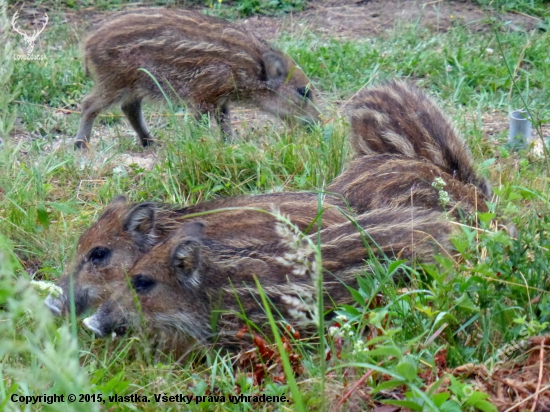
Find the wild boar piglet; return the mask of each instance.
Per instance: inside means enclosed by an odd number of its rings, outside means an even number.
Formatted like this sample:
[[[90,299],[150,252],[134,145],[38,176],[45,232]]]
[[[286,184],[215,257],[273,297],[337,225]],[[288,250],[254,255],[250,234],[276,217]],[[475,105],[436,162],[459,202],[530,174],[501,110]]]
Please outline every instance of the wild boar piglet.
[[[366,89],[357,94],[351,101],[347,112],[352,130],[351,142],[358,157],[366,155],[395,155],[422,160],[437,167],[453,178],[466,184],[473,184],[488,198],[491,194],[491,186],[487,180],[476,173],[471,153],[466,141],[460,134],[453,122],[447,117],[437,102],[420,89],[412,84],[401,81],[391,81],[384,84]]]
[[[317,331],[316,323],[318,317],[316,260],[313,245],[317,240],[317,234],[311,235],[309,239],[300,239],[280,223],[277,229],[281,234],[281,239],[267,249],[239,248],[211,240],[204,236],[204,224],[196,221],[184,225],[176,232],[139,259],[129,273],[129,282],[117,288],[110,299],[102,304],[96,314],[84,320],[84,325],[99,336],[105,336],[113,332],[123,334],[130,328],[139,330],[144,319],[146,329],[151,335],[185,346],[195,343],[216,342],[225,346],[237,344],[236,333],[244,325],[243,316],[267,333],[270,327],[255,281],[256,277],[274,309],[273,313],[279,319],[283,318],[305,337]],[[375,210],[357,217],[356,221],[332,225],[320,232],[323,273],[324,301],[328,311],[335,304],[351,304],[353,299],[346,286],[357,287],[356,277],[371,270],[366,260],[376,258],[383,261],[388,257],[431,261],[435,253],[448,246],[452,227],[439,212],[417,208],[396,208]]]
[[[370,155],[360,157],[350,162],[345,171],[334,179],[327,188],[327,192],[340,193],[357,213],[363,213],[369,210],[386,207],[415,206],[447,211],[457,218],[464,216],[475,216],[476,211],[485,212],[489,210],[486,203],[487,199],[478,187],[472,184],[463,182],[450,175],[440,168],[422,159],[410,158],[398,155]]]
[[[196,214],[204,214],[199,218],[207,224],[205,235],[219,242],[230,242],[233,247],[249,247],[254,244],[258,249],[278,240],[279,234],[274,230],[278,220],[277,213],[285,216],[302,231],[316,231],[319,220],[322,227],[347,221],[342,211],[346,210],[345,203],[337,196],[324,196],[319,205],[319,194],[312,192],[280,192],[270,194],[221,198],[185,207],[149,202],[129,203],[124,196],[117,197],[107,206],[102,214],[79,238],[74,256],[67,266],[67,270],[57,283],[65,292],[58,297],[48,296],[46,303],[54,313],[59,315],[70,310],[71,278],[76,312],[82,315],[87,309],[99,306],[125,278],[126,274],[138,258],[179,228],[185,222],[196,219]]]
[[[341,194],[358,214],[374,208],[406,206],[419,206],[441,210],[442,206],[456,217],[474,217],[476,211],[485,212],[489,210],[486,203],[492,194],[490,183],[476,172],[469,147],[453,123],[434,100],[414,85],[399,81],[391,81],[361,91],[351,100],[347,111],[352,131],[351,142],[356,154],[355,158],[347,167],[326,189],[330,192]]]
[[[123,112],[144,146],[149,145],[153,140],[144,122],[141,106],[145,98],[163,101],[167,97],[175,102],[187,101],[198,117],[208,113],[216,119],[226,137],[232,135],[229,106],[232,101],[255,106],[286,120],[297,120],[307,123],[317,122],[319,115],[315,90],[304,73],[288,55],[272,47],[241,26],[222,19],[187,10],[153,8],[120,13],[116,14],[89,35],[84,44],[84,57],[86,70],[94,80],[94,88],[82,101],[82,115],[75,145],[80,148],[88,145],[94,120],[101,112],[116,103],[120,103]]]

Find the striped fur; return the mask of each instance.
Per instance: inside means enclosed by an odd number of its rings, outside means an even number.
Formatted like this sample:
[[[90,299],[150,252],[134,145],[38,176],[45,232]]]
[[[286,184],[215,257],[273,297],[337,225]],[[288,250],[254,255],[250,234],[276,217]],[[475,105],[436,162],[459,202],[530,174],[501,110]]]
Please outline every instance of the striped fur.
[[[351,162],[347,169],[326,188],[328,192],[341,194],[357,213],[362,213],[377,208],[405,206],[416,206],[440,210],[444,208],[458,218],[464,213],[471,216],[477,211],[486,212],[488,210],[485,198],[479,188],[471,184],[466,184],[456,179],[438,167],[423,160],[394,155],[372,155],[360,157]],[[446,183],[442,190],[448,193],[449,201],[443,205],[440,199],[439,190],[432,185],[436,178],[441,178]]]
[[[94,316],[86,320],[85,325],[100,335],[125,332],[128,327],[138,327],[141,317],[134,303],[133,292],[137,294],[142,314],[148,329],[166,336],[179,336],[171,341],[204,343],[212,340],[227,346],[235,343],[235,334],[243,323],[239,316],[241,306],[247,319],[268,333],[267,319],[253,277],[257,277],[277,313],[305,336],[316,330],[317,308],[317,276],[313,249],[308,242],[290,235],[286,242],[280,240],[261,252],[253,248],[238,248],[212,240],[200,234],[196,223],[182,226],[177,232],[139,259],[129,273],[134,292],[127,284],[120,286],[111,299],[105,302]],[[437,212],[419,208],[395,208],[375,210],[360,216],[353,222],[335,224],[320,231],[326,309],[331,309],[333,304],[351,304],[351,297],[345,285],[357,287],[356,276],[371,269],[366,261],[370,256],[383,260],[385,256],[430,261],[433,255],[448,245],[452,226]],[[214,315],[219,315],[216,327],[212,328],[211,320]],[[309,240],[315,244],[318,236],[314,233]]]
[[[279,238],[276,229],[278,220],[271,214],[245,208],[250,208],[279,213],[285,216],[302,231],[317,231],[316,217],[321,214],[323,228],[347,220],[340,210],[346,207],[337,196],[323,196],[322,209],[318,209],[319,194],[304,192],[283,192],[255,196],[247,196],[217,199],[180,209],[166,205],[151,203],[127,204],[125,197],[118,197],[109,205],[97,221],[83,233],[78,241],[75,255],[69,264],[66,272],[58,283],[65,293],[57,298],[49,297],[47,302],[54,312],[59,314],[69,310],[67,298],[70,294],[70,280],[73,279],[76,312],[80,314],[89,308],[97,307],[125,279],[125,275],[139,257],[179,228],[185,221],[198,219],[192,215],[227,208],[235,209],[200,216],[201,220],[207,223],[206,236],[217,241],[230,243],[234,247],[249,247],[253,245],[259,249]],[[109,255],[100,261],[92,257],[99,251]]]
[[[231,135],[229,102],[251,103],[284,119],[298,118],[310,122],[318,119],[315,91],[307,78],[288,55],[273,48],[245,29],[231,22],[197,12],[186,10],[151,8],[116,14],[89,35],[84,44],[84,58],[87,72],[94,78],[95,88],[82,102],[82,118],[76,139],[78,147],[84,147],[89,140],[93,122],[99,113],[116,103],[121,103],[122,109],[144,146],[149,144],[152,139],[145,125],[141,111],[141,100],[148,98],[164,101],[163,91],[174,101],[185,100],[191,103],[198,116],[208,113],[215,116],[225,135]]]
[[[401,81],[392,81],[383,85],[367,89],[361,92],[353,99],[348,113],[352,129],[352,143],[357,156],[391,154],[412,158],[422,159],[440,168],[442,172],[463,183],[476,185],[486,197],[491,196],[491,189],[488,182],[476,174],[470,151],[454,125],[447,117],[436,102],[415,86]]]

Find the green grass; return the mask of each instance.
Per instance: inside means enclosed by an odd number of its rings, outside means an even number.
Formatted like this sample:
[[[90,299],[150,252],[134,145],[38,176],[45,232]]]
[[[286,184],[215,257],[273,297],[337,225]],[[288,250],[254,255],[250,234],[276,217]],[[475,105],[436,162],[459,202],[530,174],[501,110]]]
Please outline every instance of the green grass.
[[[4,402],[13,392],[21,395],[85,393],[106,396],[111,394],[234,395],[237,387],[243,395],[301,393],[303,410],[320,410],[327,401],[334,405],[365,372],[375,371],[364,383],[377,392],[406,386],[408,407],[453,410],[453,395],[464,405],[462,410],[488,410],[483,395],[465,391],[468,381],[462,378],[438,395],[424,385],[438,368],[437,354],[445,348],[449,367],[486,361],[508,343],[530,334],[547,332],[550,319],[549,269],[548,166],[545,159],[506,147],[506,131],[489,140],[481,133],[481,115],[495,111],[504,117],[509,109],[527,104],[536,121],[546,123],[550,118],[550,65],[548,32],[522,33],[502,29],[476,34],[457,24],[446,33],[434,33],[419,26],[399,24],[378,38],[345,41],[307,32],[298,37],[282,33],[275,43],[291,54],[323,93],[326,115],[335,121],[311,131],[266,126],[256,131],[245,129],[236,143],[223,143],[214,129],[194,121],[179,110],[173,117],[166,107],[147,106],[146,117],[161,145],[151,150],[159,154],[154,169],[120,165],[121,153],[142,154],[133,137],[124,135],[126,124],[116,109],[100,118],[95,128],[116,136],[114,140],[102,135],[98,150],[85,157],[68,147],[51,151],[51,143],[76,134],[79,102],[92,86],[81,65],[79,43],[86,28],[63,24],[63,6],[51,18],[51,29],[40,37],[39,50],[48,56],[45,62],[15,61],[10,91],[0,84],[0,91],[18,93],[16,136],[25,135],[25,139],[5,139],[0,152],[0,335],[0,405],[16,410],[16,405]],[[95,220],[112,197],[123,192],[133,201],[150,200],[191,204],[218,196],[258,193],[275,190],[320,190],[346,167],[348,123],[338,115],[334,102],[344,102],[365,84],[395,77],[413,79],[443,101],[443,105],[468,140],[480,169],[491,178],[497,197],[491,209],[499,216],[508,216],[520,229],[518,240],[493,230],[497,219],[493,214],[480,215],[482,233],[467,227],[453,242],[459,253],[452,257],[439,257],[436,265],[408,268],[400,262],[371,262],[375,273],[362,276],[353,295],[357,303],[338,312],[348,320],[326,337],[331,356],[324,364],[314,343],[293,343],[293,353],[300,356],[304,371],[292,382],[277,384],[269,374],[261,388],[252,384],[250,369],[234,369],[230,356],[220,350],[198,351],[181,365],[151,356],[144,337],[95,340],[79,326],[75,337],[65,320],[53,319],[42,307],[41,297],[26,285],[30,278],[54,281],[60,276],[80,232]],[[302,7],[303,2],[222,2],[221,10],[229,15],[284,11],[286,7]],[[496,7],[550,18],[547,2],[502,1]],[[253,404],[209,403],[190,404],[188,408],[168,402],[176,410],[252,410]],[[398,270],[410,278],[408,293],[402,293],[403,284],[392,276]],[[295,410],[295,403],[259,405],[270,410]],[[117,410],[134,410],[134,404],[125,401],[103,405]],[[364,329],[374,325],[378,336],[368,336],[371,351],[365,351]],[[100,10],[119,8],[124,2],[114,1],[95,5]],[[158,403],[136,404],[140,410],[158,410]],[[68,7],[92,7],[88,2],[65,2]],[[72,409],[90,410],[92,403],[74,404]],[[383,382],[381,373],[392,378]],[[56,409],[67,410],[64,403]]]
[[[255,14],[274,15],[278,15],[284,13],[301,11],[306,8],[306,0],[166,0],[145,0],[140,3],[146,5],[153,7],[166,6],[172,7],[176,6],[198,7],[203,6],[208,10],[221,14],[227,17],[247,17]],[[119,10],[125,7],[135,4],[132,0],[103,0],[99,1],[89,0],[63,0],[54,2],[45,0],[34,0],[33,4],[37,6],[42,6],[57,10],[62,10],[66,9],[78,10],[84,8],[93,8],[100,11],[108,11]],[[17,0],[8,0],[7,3],[13,5],[17,5]]]
[[[3,47],[0,51],[0,81],[0,138],[4,138],[8,136],[14,124],[15,118],[15,110],[10,106],[15,95],[15,91],[10,88],[11,77],[14,69],[14,60],[10,57],[14,48],[14,43],[8,34],[9,24],[7,17],[7,8],[5,3],[0,3],[0,37]]]

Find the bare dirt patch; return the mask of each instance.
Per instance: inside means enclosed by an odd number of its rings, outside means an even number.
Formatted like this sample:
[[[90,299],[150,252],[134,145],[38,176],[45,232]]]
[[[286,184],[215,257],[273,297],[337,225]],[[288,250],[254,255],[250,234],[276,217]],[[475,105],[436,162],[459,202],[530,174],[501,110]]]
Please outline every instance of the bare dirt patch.
[[[316,0],[308,2],[306,11],[295,13],[290,13],[275,17],[258,15],[240,20],[243,25],[261,37],[269,41],[276,39],[282,31],[298,35],[306,29],[320,35],[350,39],[379,36],[396,25],[404,23],[418,24],[437,32],[445,32],[455,25],[463,25],[476,32],[493,30],[488,18],[494,18],[501,22],[506,22],[507,29],[532,31],[541,23],[539,18],[518,13],[509,12],[500,14],[492,10],[485,10],[470,0],[460,0],[456,1],[442,0],[429,1],[425,0]],[[77,25],[80,29],[93,27],[101,23],[106,16],[106,12],[98,12],[92,8],[88,8],[75,11],[66,11],[64,20]],[[36,8],[22,14],[30,19]],[[185,8],[201,10],[199,6],[189,6]],[[127,9],[136,8],[135,2]],[[140,8],[148,6],[140,4]]]
[[[83,169],[87,168],[104,173],[115,173],[123,174],[135,167],[148,171],[152,170],[158,161],[158,145],[143,149],[137,140],[135,132],[125,118],[112,127],[102,123],[101,118],[105,116],[124,117],[120,114],[112,114],[108,112],[100,116],[99,120],[95,122],[89,144],[89,150],[77,150],[79,166]],[[258,144],[262,144],[261,140],[262,132],[268,134],[274,131],[282,134],[287,126],[278,118],[270,114],[256,110],[236,107],[231,111],[231,123],[235,133],[234,140],[240,142],[254,139]],[[54,139],[43,145],[42,150],[46,153],[69,150],[73,150],[75,141],[74,136],[57,135]],[[158,135],[158,131],[162,128],[166,117],[163,106],[159,106],[159,112],[146,112],[145,116],[153,136]],[[16,127],[10,138],[16,144],[22,141],[29,141],[43,138],[38,132],[29,132],[20,127]],[[126,140],[125,145],[131,142],[129,149],[115,149],[120,143],[120,139]],[[212,130],[217,128],[216,122],[212,120]],[[115,150],[104,150],[109,146],[114,146]]]
[[[498,14],[484,10],[470,1],[458,1],[378,0],[319,0],[311,3],[306,11],[287,15],[281,18],[257,16],[242,21],[245,26],[267,40],[272,40],[278,37],[281,32],[299,33],[306,29],[324,36],[357,39],[382,35],[385,31],[401,23],[419,24],[433,31],[445,32],[455,25],[465,25],[473,31],[487,31],[492,29],[488,20],[491,16],[502,22],[508,22],[507,27],[513,30],[534,30],[540,22],[538,18],[515,13]]]

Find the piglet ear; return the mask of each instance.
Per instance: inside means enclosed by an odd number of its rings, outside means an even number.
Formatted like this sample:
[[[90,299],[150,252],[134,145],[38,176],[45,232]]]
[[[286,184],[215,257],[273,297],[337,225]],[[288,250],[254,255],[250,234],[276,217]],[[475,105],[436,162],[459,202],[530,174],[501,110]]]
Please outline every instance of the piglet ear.
[[[171,260],[171,265],[180,284],[184,287],[189,287],[198,286],[200,283],[200,274],[198,270],[200,263],[200,252],[201,244],[199,241],[187,239],[177,244],[172,251]]]
[[[172,251],[171,258],[171,265],[181,285],[185,287],[191,287],[200,285],[200,275],[199,271],[200,261],[200,251],[202,244],[201,240],[203,235],[205,224],[197,219],[184,224],[182,226],[175,235],[178,240]]]
[[[279,84],[283,82],[286,78],[288,73],[287,64],[282,54],[274,51],[270,51],[263,54],[263,61],[265,70],[266,78],[267,83],[274,87]]]
[[[126,197],[123,195],[116,195],[111,201],[111,202],[109,206],[111,206],[126,205],[127,201]]]
[[[148,250],[152,248],[156,242],[155,229],[155,219],[157,206],[153,203],[142,203],[133,207],[128,214],[123,225],[123,229],[128,232],[137,245],[144,250]]]

